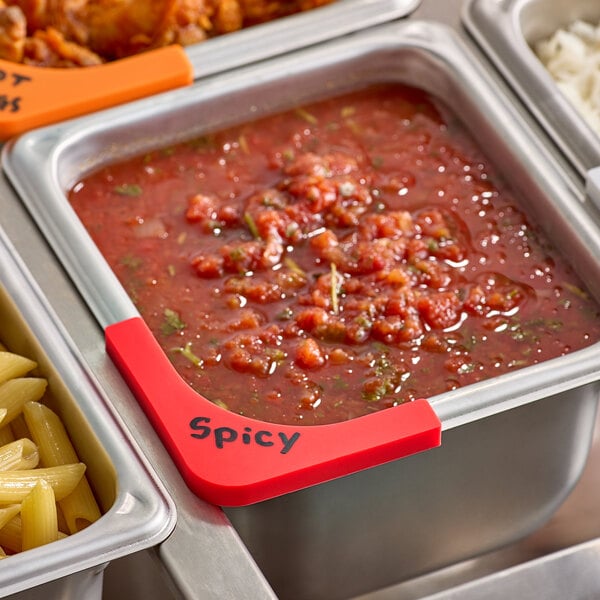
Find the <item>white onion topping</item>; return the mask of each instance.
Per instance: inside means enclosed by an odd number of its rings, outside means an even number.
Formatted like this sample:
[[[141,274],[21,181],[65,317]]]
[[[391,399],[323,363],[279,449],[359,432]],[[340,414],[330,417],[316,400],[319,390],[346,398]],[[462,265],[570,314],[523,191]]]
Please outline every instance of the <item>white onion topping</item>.
[[[600,24],[596,26],[581,20],[577,20],[564,29],[559,29],[550,37],[537,43],[534,50],[561,90],[583,117],[597,133],[600,133]]]

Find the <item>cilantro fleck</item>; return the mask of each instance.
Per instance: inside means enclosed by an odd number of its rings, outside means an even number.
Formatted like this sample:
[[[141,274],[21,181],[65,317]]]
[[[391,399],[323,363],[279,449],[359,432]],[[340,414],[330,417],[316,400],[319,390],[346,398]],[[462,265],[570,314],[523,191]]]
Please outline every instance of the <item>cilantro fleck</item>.
[[[161,326],[161,332],[165,335],[170,335],[185,328],[186,324],[181,320],[180,316],[177,312],[167,308],[164,312],[164,320]]]
[[[275,315],[277,319],[283,321],[289,320],[293,318],[293,312],[291,308],[287,307]]]
[[[254,239],[261,239],[261,236],[257,226],[252,216],[249,212],[245,212],[243,216],[245,222],[248,228]]]
[[[381,168],[383,166],[384,162],[383,158],[380,156],[375,156],[371,158],[371,163],[374,168],[377,169]]]
[[[139,268],[143,262],[141,258],[130,254],[126,254],[121,260],[121,263],[125,266],[133,270]]]
[[[318,119],[312,114],[305,109],[303,108],[297,108],[295,112],[296,112],[297,116],[298,116],[306,121],[311,124],[315,125],[318,123]]]
[[[582,299],[587,301],[589,300],[589,296],[586,291],[575,285],[570,284],[565,282],[564,287],[574,295]]]
[[[187,342],[185,346],[172,349],[172,351],[180,354],[183,356],[193,364],[198,367],[203,367],[203,360],[193,353],[191,348],[192,344],[191,342]]]
[[[124,184],[113,187],[114,192],[120,195],[124,196],[135,197],[139,197],[142,193],[142,189],[140,185],[136,184]]]

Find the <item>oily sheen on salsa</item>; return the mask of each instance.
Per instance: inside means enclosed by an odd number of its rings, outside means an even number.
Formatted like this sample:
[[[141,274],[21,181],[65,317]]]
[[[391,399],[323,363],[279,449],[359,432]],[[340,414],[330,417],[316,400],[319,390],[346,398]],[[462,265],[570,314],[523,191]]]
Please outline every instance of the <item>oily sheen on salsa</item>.
[[[427,397],[571,352],[600,339],[599,311],[568,265],[529,222],[526,214],[461,125],[437,100],[416,89],[391,85],[368,88],[222,131],[101,169],[73,187],[69,200],[180,374],[200,394],[231,411],[270,422],[294,424],[324,424],[353,418],[421,397]]]

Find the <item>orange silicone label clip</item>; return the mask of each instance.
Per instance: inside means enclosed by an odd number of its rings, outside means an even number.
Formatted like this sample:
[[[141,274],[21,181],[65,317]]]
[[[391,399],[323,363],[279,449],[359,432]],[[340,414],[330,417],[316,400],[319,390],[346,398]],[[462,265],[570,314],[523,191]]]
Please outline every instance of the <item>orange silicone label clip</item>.
[[[194,77],[193,68],[183,48],[173,45],[101,65],[76,69],[47,68],[18,64],[0,60],[0,139],[5,140],[15,135],[31,129],[119,104],[192,83]]]

